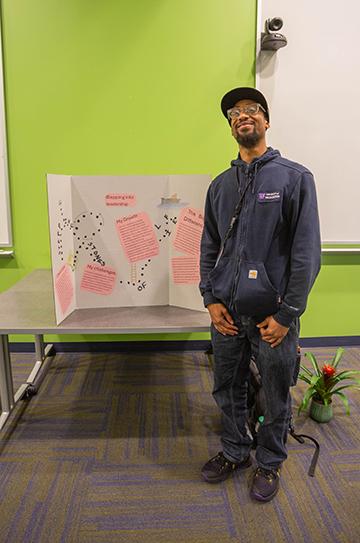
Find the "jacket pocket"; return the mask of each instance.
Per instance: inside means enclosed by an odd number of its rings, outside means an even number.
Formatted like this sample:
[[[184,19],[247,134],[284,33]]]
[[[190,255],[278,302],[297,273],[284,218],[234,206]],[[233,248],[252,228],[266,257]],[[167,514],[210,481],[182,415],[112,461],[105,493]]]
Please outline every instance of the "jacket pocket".
[[[263,262],[240,261],[237,276],[235,279],[233,304],[238,314],[251,316],[262,315],[271,315],[278,311],[280,299],[279,294],[271,282],[268,276]]]
[[[234,283],[236,263],[236,260],[232,258],[222,256],[219,261],[217,266],[209,273],[209,280],[212,288],[212,292],[215,297],[222,301],[227,305],[229,304]]]

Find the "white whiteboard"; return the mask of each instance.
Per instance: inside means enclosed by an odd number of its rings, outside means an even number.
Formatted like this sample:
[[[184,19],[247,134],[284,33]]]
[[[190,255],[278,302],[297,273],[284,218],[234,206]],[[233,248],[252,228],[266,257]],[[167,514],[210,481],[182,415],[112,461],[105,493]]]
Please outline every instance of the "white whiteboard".
[[[9,189],[8,176],[7,155],[5,119],[4,90],[3,85],[2,47],[1,32],[1,28],[0,27],[0,246],[7,247],[12,246],[11,223],[11,217],[10,206]]]
[[[263,0],[258,2],[258,45],[256,73],[256,85],[265,95],[269,103],[271,128],[268,133],[268,143],[278,149],[285,157],[304,164],[314,173],[318,194],[322,239],[324,243],[360,243],[360,66],[359,39],[360,3],[356,0],[348,0],[344,3],[326,0]],[[289,45],[275,52],[259,51],[261,33],[264,29],[265,19],[275,17],[283,18],[284,24],[280,32],[286,36]]]

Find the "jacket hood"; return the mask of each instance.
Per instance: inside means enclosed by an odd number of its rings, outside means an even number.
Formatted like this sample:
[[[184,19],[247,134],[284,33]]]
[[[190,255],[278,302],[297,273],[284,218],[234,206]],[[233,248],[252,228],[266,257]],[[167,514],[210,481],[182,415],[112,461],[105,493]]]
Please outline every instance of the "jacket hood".
[[[262,155],[252,160],[253,161],[249,164],[241,159],[240,152],[236,159],[231,161],[231,166],[235,166],[240,167],[242,171],[258,168],[271,160],[281,156],[279,151],[272,148],[268,147],[267,151]]]

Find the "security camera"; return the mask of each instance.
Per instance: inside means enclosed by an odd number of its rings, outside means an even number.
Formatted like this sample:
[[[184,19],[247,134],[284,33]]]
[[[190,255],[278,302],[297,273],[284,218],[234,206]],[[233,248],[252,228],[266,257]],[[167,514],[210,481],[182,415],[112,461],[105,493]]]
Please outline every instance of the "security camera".
[[[261,35],[261,50],[275,51],[287,45],[287,41],[286,37],[282,34],[277,32],[282,28],[283,24],[283,20],[279,17],[274,17],[265,21],[265,31]]]
[[[282,28],[283,24],[283,20],[279,17],[275,17],[271,19],[267,19],[265,23],[265,29],[269,30],[268,31],[268,32],[271,31],[277,32],[278,31]]]

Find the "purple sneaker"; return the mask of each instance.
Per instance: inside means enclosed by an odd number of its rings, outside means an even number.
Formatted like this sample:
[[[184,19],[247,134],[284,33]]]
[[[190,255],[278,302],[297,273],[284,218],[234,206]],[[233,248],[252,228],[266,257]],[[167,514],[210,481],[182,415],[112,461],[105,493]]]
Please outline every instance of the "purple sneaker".
[[[250,454],[241,462],[234,463],[229,460],[224,456],[223,452],[219,452],[219,453],[208,461],[203,467],[201,471],[202,478],[209,483],[218,483],[226,480],[229,476],[233,474],[235,470],[242,470],[247,468],[252,465]]]
[[[252,499],[263,502],[267,502],[273,499],[278,491],[279,487],[280,473],[280,469],[273,469],[269,470],[258,467],[254,472],[251,484],[250,495]]]

